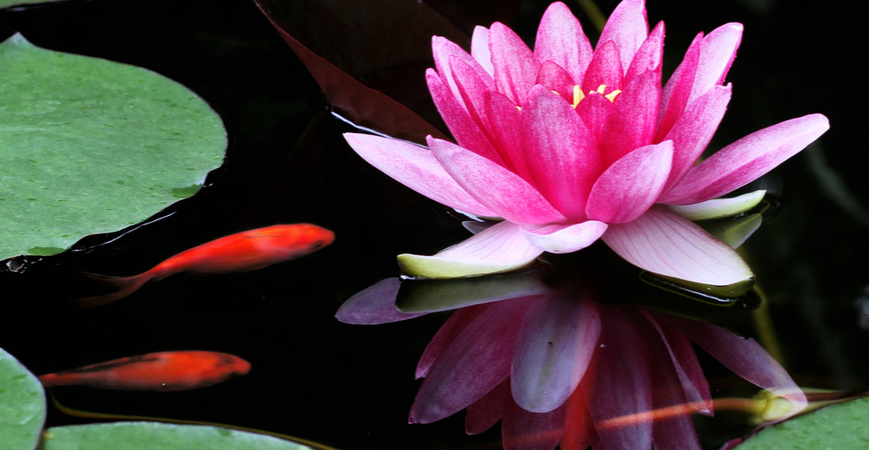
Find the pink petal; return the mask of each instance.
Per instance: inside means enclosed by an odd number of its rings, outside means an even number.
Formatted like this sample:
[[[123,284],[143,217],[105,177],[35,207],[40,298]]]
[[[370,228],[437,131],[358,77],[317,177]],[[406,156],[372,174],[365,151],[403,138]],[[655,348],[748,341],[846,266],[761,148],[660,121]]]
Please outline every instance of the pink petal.
[[[473,152],[446,141],[429,139],[430,148],[446,171],[472,196],[491,211],[496,211],[495,216],[499,216],[517,224],[533,225],[566,221],[565,217],[558,211],[531,185],[520,177],[496,163]]]
[[[450,58],[456,58],[471,66],[480,78],[488,81],[488,89],[494,89],[495,85],[487,71],[475,59],[456,44],[445,38],[440,36],[433,36],[432,41],[432,47],[433,55],[438,73],[446,83],[456,101],[461,103],[461,99],[456,82],[456,74],[453,73],[450,64]]]
[[[675,322],[679,323],[679,328],[685,332],[691,339],[728,369],[757,386],[782,396],[792,402],[791,415],[799,412],[807,406],[807,398],[781,365],[762,347],[753,339],[743,339],[724,329],[715,325],[706,323],[673,318]]]
[[[363,134],[347,133],[343,135],[352,148],[365,160],[389,176],[419,193],[440,203],[479,216],[492,217],[497,215],[472,197],[444,170],[429,150],[404,141]]]
[[[503,221],[471,237],[432,256],[402,254],[398,256],[398,261],[404,273],[411,276],[430,278],[452,278],[474,276],[509,271],[527,265],[543,252],[529,243],[521,227],[508,221]]]
[[[614,43],[608,42],[603,45],[599,45],[595,52],[592,60],[584,75],[581,85],[584,93],[596,90],[599,86],[604,85],[608,87],[608,91],[622,88],[623,70],[623,66],[621,65],[619,51]]]
[[[468,325],[488,308],[493,305],[486,304],[462,308],[453,313],[441,327],[423,352],[416,368],[415,379],[423,378],[427,375],[432,365],[444,350],[449,347]]]
[[[472,68],[462,61],[455,58],[450,59],[451,68],[456,76],[456,82],[463,102],[469,115],[476,125],[482,132],[490,146],[487,146],[487,153],[477,153],[503,165],[505,163],[496,149],[491,146],[493,132],[490,120],[487,116],[487,110],[485,107],[485,101],[487,94],[493,90],[488,90],[484,81],[479,78]]]
[[[551,225],[542,227],[535,230],[524,230],[525,237],[535,247],[551,253],[571,253],[587,247],[600,238],[607,228],[607,223],[591,220],[577,224],[569,225]]]
[[[554,411],[542,414],[526,411],[512,401],[508,406],[503,417],[502,432],[502,440],[505,450],[553,450],[562,438],[566,425],[565,418],[565,408],[559,408]]]
[[[530,309],[519,331],[513,355],[511,378],[513,397],[519,406],[530,412],[547,413],[561,406],[571,395],[585,373],[596,346],[601,329],[601,322],[594,303],[587,299],[552,296],[543,302],[537,304]]]
[[[828,119],[820,114],[813,114],[788,120],[753,133],[727,146],[696,166],[692,168],[680,182],[660,199],[661,203],[682,204],[697,203],[723,195],[747,184],[763,175],[810,144],[829,128]]]
[[[697,71],[694,79],[692,91],[688,101],[689,104],[705,93],[714,86],[722,84],[734,59],[742,37],[743,25],[739,23],[728,23],[714,30],[702,40]]]
[[[443,351],[432,365],[415,399],[409,418],[409,423],[430,423],[452,415],[478,400],[509,376],[511,355],[518,328],[530,303],[524,299],[513,299],[492,304],[462,330],[450,346]]]
[[[658,314],[645,310],[639,310],[647,318],[659,334],[666,348],[684,393],[686,399],[696,410],[705,415],[712,416],[713,404],[708,383],[690,341],[686,335],[678,331],[668,324],[657,321]]]
[[[618,254],[633,265],[657,274],[678,278],[698,283],[721,286],[733,284],[751,278],[753,274],[741,257],[729,246],[715,238],[695,224],[663,206],[655,205],[633,222],[611,225],[601,238]]]
[[[396,307],[395,302],[400,284],[399,278],[394,277],[382,280],[374,285],[354,295],[343,304],[336,313],[336,318],[341,322],[351,324],[380,324],[401,321],[421,316],[429,313],[402,313]]]
[[[609,17],[598,41],[597,50],[604,44],[611,41],[615,43],[620,55],[623,68],[628,68],[637,51],[648,36],[648,25],[647,16],[643,0],[623,0],[614,10]]]
[[[628,67],[624,80],[624,85],[629,85],[633,79],[639,75],[649,71],[653,71],[659,73],[659,79],[661,76],[661,71],[664,41],[664,22],[659,22],[640,47]]]
[[[526,165],[533,184],[544,197],[558,210],[568,218],[575,221],[586,220],[585,211],[586,199],[594,182],[601,171],[598,152],[591,137],[582,121],[569,103],[562,98],[541,86],[536,86],[529,95],[529,102],[522,109],[523,126],[522,143],[524,149]]]
[[[509,378],[501,383],[482,398],[468,407],[466,413],[465,429],[467,434],[472,435],[481,433],[487,430],[496,424],[501,418],[510,401],[512,403]]]
[[[492,133],[491,137],[493,144],[498,151],[506,168],[515,173],[528,182],[531,178],[527,169],[521,140],[522,120],[521,112],[512,101],[502,94],[494,91],[486,91],[484,100],[486,111],[486,115],[489,119],[489,128]]]
[[[605,126],[614,107],[613,103],[603,95],[595,91],[586,94],[575,110],[589,131],[590,135],[596,138],[603,135]]]
[[[480,26],[476,26],[473,32],[471,47],[471,55],[491,77],[494,73],[489,47],[489,31],[487,28]]]
[[[563,450],[585,450],[590,446],[594,432],[591,417],[588,410],[588,403],[584,395],[582,385],[592,383],[593,376],[586,376],[581,382],[581,387],[575,390],[574,392],[565,403],[565,429],[562,439],[559,444]]]
[[[433,69],[428,69],[426,73],[427,83],[434,102],[438,110],[457,142],[465,148],[496,162],[501,162],[500,156],[479,124],[473,120],[461,97],[461,93],[456,94],[461,98],[457,99],[450,91],[439,75]]]
[[[676,185],[695,164],[699,159],[712,138],[724,115],[731,96],[731,83],[726,86],[715,86],[690,105],[667,134],[665,139],[674,141],[675,153],[671,173],[663,191],[666,192]]]
[[[569,103],[573,103],[573,87],[577,84],[568,72],[552,61],[545,61],[542,64],[536,79],[536,84],[542,85],[549,90],[555,92]]]
[[[659,144],[642,147],[624,156],[609,167],[598,179],[592,189],[586,209],[589,218],[610,224],[630,222],[636,219],[650,208],[656,201],[659,196],[671,170],[671,161],[673,157],[673,142],[665,141]]]
[[[614,162],[636,149],[652,143],[656,126],[660,96],[660,73],[656,71],[648,71],[638,76],[616,97],[607,122],[602,133],[599,138],[599,145],[603,167],[608,167]]]
[[[703,33],[699,33],[695,38],[686,53],[683,60],[671,76],[662,91],[662,95],[658,129],[654,142],[660,142],[682,115],[691,93],[699,58]]]
[[[593,50],[584,32],[580,23],[567,6],[559,1],[550,5],[542,17],[537,33],[534,52],[538,62],[542,64],[550,60],[568,72],[573,80],[573,84],[580,84],[584,74],[592,58]]]
[[[495,84],[499,92],[503,93],[517,105],[521,104],[529,90],[533,88],[539,65],[533,53],[516,33],[506,26],[496,21],[491,27],[489,35],[490,50],[493,64]]]

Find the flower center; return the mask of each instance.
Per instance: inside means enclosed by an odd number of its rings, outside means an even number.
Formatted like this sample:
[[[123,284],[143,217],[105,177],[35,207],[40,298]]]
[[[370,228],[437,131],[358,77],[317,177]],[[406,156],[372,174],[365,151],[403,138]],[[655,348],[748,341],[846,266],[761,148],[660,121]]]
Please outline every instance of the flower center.
[[[615,99],[622,91],[617,89],[605,94],[607,87],[602,84],[597,89],[593,91],[589,91],[589,94],[596,93],[604,95],[612,103]],[[579,104],[585,97],[579,85],[573,85],[573,96],[572,107],[576,108]]]

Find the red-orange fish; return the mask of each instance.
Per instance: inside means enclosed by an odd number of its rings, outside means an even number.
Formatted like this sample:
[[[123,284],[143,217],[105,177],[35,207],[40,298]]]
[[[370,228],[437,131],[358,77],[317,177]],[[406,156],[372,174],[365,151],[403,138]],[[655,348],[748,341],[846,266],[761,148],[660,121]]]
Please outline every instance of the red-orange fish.
[[[98,279],[116,287],[116,291],[103,295],[78,299],[78,305],[86,307],[97,306],[112,302],[128,296],[150,280],[156,281],[180,272],[189,272],[199,274],[210,274],[232,272],[242,272],[260,269],[274,264],[307,255],[334,242],[334,234],[329,230],[310,224],[303,224],[278,225],[241,232],[214,240],[177,254],[144,273],[130,277],[118,278],[89,274],[92,278]]]
[[[178,351],[176,352],[159,352],[123,358],[40,376],[38,378],[46,388],[60,386],[81,385],[104,389],[133,390],[172,391],[194,389],[217,384],[235,376],[247,374],[250,369],[250,363],[236,356],[224,353],[201,351]]]

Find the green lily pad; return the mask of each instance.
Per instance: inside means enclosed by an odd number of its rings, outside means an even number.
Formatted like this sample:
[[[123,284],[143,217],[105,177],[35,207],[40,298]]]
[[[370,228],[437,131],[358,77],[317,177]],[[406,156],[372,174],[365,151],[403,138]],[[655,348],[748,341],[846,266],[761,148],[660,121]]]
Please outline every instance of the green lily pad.
[[[205,102],[183,86],[145,69],[94,58],[46,50],[32,45],[19,34],[0,44],[0,178],[0,216],[4,219],[0,234],[0,260],[20,254],[53,254],[65,249],[87,234],[111,232],[140,222],[181,198],[192,195],[203,182],[208,171],[221,165],[226,147],[226,132],[219,117]]]
[[[814,450],[818,449],[861,450],[868,448],[868,420],[870,408],[867,397],[845,403],[830,406],[779,424],[767,429],[748,439],[737,448],[741,450]]]
[[[0,348],[0,441],[3,449],[14,450],[31,450],[36,447],[46,415],[46,405],[44,392],[38,379],[25,368],[12,356]]]
[[[197,450],[201,449],[218,450],[310,450],[310,447],[268,436],[210,426],[175,425],[152,422],[118,422],[112,423],[54,427],[44,432],[42,450],[80,450],[85,443],[88,450]]]

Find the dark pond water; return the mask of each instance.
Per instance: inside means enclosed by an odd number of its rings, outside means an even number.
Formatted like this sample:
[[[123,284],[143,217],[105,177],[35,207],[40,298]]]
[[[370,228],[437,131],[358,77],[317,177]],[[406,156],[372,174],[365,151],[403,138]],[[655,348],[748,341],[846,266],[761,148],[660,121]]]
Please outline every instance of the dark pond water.
[[[119,357],[157,351],[199,349],[231,353],[249,360],[254,368],[249,375],[200,391],[150,394],[68,388],[56,393],[66,406],[94,411],[228,423],[294,435],[342,448],[500,448],[498,427],[477,436],[465,436],[462,413],[430,425],[407,425],[408,412],[421,382],[413,380],[416,361],[449,313],[438,313],[394,324],[367,326],[341,324],[333,317],[341,304],[355,293],[398,272],[395,254],[434,252],[467,236],[459,221],[440,206],[422,198],[368,166],[348,148],[339,134],[351,128],[331,118],[318,86],[251,1],[212,1],[74,1],[0,13],[0,39],[21,31],[34,44],[51,49],[101,57],[149,68],[190,87],[212,105],[226,122],[230,143],[225,165],[208,176],[205,189],[156,216],[165,218],[116,236],[89,236],[64,255],[30,259],[23,273],[0,272],[4,293],[0,344],[38,375]],[[594,281],[600,300],[629,309],[638,305],[693,313],[728,325],[741,334],[754,336],[780,361],[800,386],[840,390],[867,390],[867,112],[863,57],[844,57],[841,50],[863,40],[864,22],[842,2],[739,0],[702,7],[691,1],[648,2],[650,22],[667,21],[667,56],[679,58],[695,34],[731,21],[743,22],[747,31],[729,78],[735,88],[729,111],[710,148],[718,148],[748,133],[783,120],[815,112],[827,114],[832,128],[818,143],[759,181],[780,202],[777,211],[742,248],[765,294],[758,309],[710,307],[639,282],[635,270],[599,243],[577,254],[550,260],[558,268],[598,274]],[[336,232],[335,244],[310,256],[249,273],[204,277],[180,275],[147,286],[123,301],[91,310],[70,309],[70,299],[97,293],[101,288],[77,274],[82,271],[112,275],[138,274],[176,253],[218,237],[263,225],[312,222]],[[531,37],[548,2],[479,2],[471,6],[447,0],[431,4],[462,29],[499,20]],[[423,84],[423,68],[433,65],[424,53],[415,64],[375,70],[364,81],[405,99],[427,119],[436,120]],[[695,421],[703,444],[710,449],[750,429],[742,415],[725,413]],[[752,396],[757,390],[699,350],[714,397]],[[359,44],[337,30],[319,30],[324,41],[339,47]],[[49,426],[84,422],[51,410]],[[616,3],[602,1],[599,6],[607,13]]]

